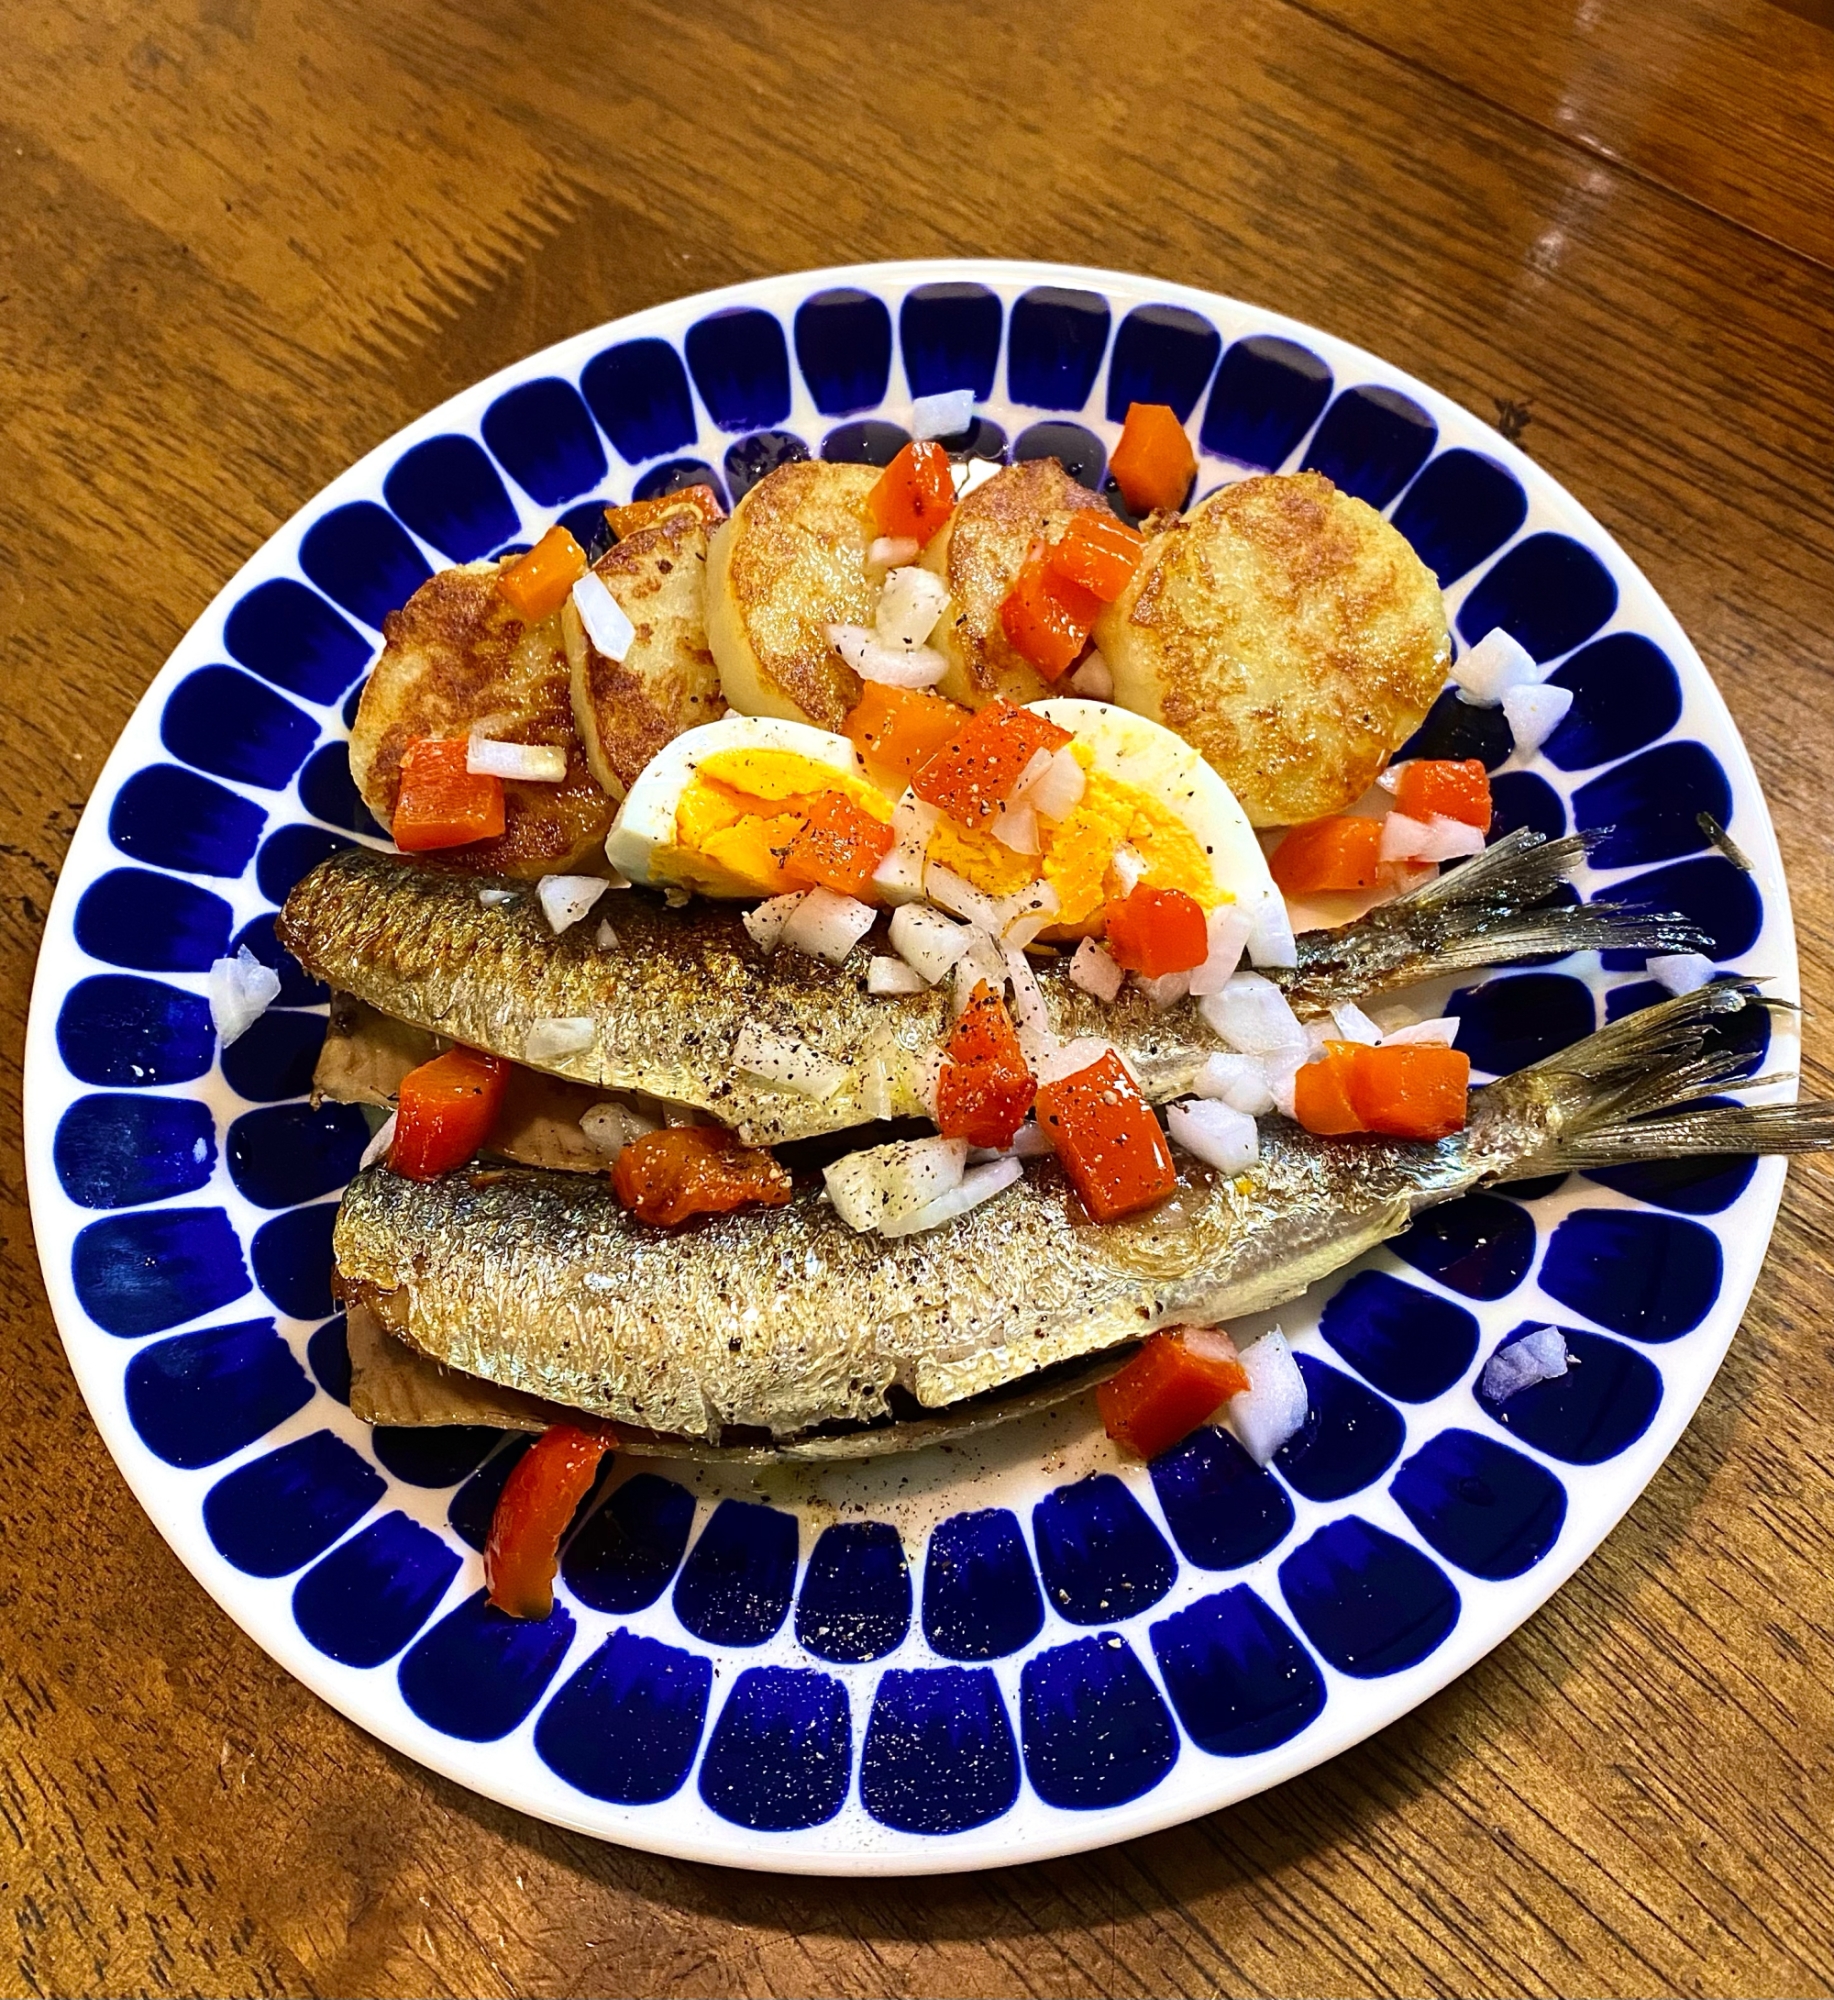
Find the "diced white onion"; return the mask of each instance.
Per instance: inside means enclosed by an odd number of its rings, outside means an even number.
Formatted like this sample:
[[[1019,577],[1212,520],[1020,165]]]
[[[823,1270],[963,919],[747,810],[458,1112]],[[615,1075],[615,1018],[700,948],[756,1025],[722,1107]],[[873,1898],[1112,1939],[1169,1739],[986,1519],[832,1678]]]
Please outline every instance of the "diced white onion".
[[[522,744],[495,740],[473,733],[468,740],[466,766],[468,773],[529,782],[559,783],[566,777],[567,755],[564,747]]]
[[[998,904],[955,872],[939,864],[931,864],[926,868],[925,879],[926,892],[931,902],[963,918],[976,928],[993,937],[999,936],[1003,926]]]
[[[844,962],[860,939],[871,929],[876,914],[872,906],[857,899],[819,887],[804,895],[790,914],[781,932],[781,944],[838,965]]]
[[[1275,1100],[1266,1057],[1235,1052],[1216,1052],[1207,1057],[1193,1081],[1193,1090],[1199,1098],[1216,1101],[1252,1117],[1259,1117],[1274,1108]]]
[[[282,989],[279,974],[258,960],[246,944],[241,946],[234,957],[220,957],[211,964],[208,991],[209,1008],[221,1048],[228,1048],[270,1007]]]
[[[1068,746],[1063,746],[1050,755],[1044,770],[1023,789],[1023,799],[1040,815],[1055,822],[1063,821],[1081,801],[1087,783],[1085,771]]]
[[[871,879],[873,887],[888,904],[899,905],[916,901],[922,896],[925,843],[917,838],[896,839],[875,868]]]
[[[369,1140],[359,1160],[359,1170],[366,1170],[385,1157],[393,1141],[398,1122],[398,1112],[391,1111]]]
[[[1500,1403],[1524,1388],[1564,1376],[1571,1361],[1560,1329],[1548,1326],[1533,1331],[1499,1348],[1489,1359],[1480,1378],[1479,1391],[1487,1400]]]
[[[1254,1118],[1222,1102],[1201,1098],[1172,1104],[1168,1112],[1169,1137],[1189,1153],[1223,1173],[1232,1175],[1243,1172],[1258,1159],[1258,1137]]]
[[[1506,690],[1539,682],[1543,671],[1524,647],[1502,628],[1497,626],[1453,665],[1452,676],[1461,698],[1471,705],[1497,706]]]
[[[479,888],[478,895],[480,903],[485,907],[498,907],[514,902],[518,898],[515,890],[487,885]]]
[[[1058,1048],[1057,1040],[1050,1027],[1047,1007],[1035,975],[1021,948],[1008,947],[1005,952],[1006,973],[1012,984],[1012,1009],[1015,1031],[1028,1064],[1032,1066]]]
[[[635,638],[634,626],[601,577],[590,570],[576,581],[570,595],[594,650],[609,659],[620,663],[624,660]]]
[[[1050,1136],[1034,1117],[1028,1117],[1016,1131],[1008,1151],[1011,1156],[1021,1159],[1048,1156],[1055,1150]]]
[[[1048,749],[1041,747],[1033,752],[1007,796],[1007,803],[1011,806],[1029,802],[1029,792],[1050,768],[1055,753]]]
[[[995,901],[995,911],[1000,924],[1000,937],[1005,945],[1021,947],[1029,944],[1060,910],[1061,903],[1055,886],[1042,879]]]
[[[671,1129],[689,1128],[706,1125],[714,1122],[698,1107],[680,1104],[664,1103],[663,1119],[665,1127]]]
[[[882,997],[906,995],[923,991],[928,983],[919,972],[900,957],[875,955],[868,965],[867,986],[869,994]]]
[[[1105,1003],[1112,1003],[1119,994],[1126,975],[1101,944],[1092,938],[1085,938],[1079,944],[1071,960],[1069,975],[1072,983]]]
[[[1114,684],[1111,670],[1100,652],[1092,650],[1069,678],[1067,685],[1077,694],[1089,699],[1107,701],[1113,698]]]
[[[619,948],[620,942],[618,935],[609,919],[601,919],[594,934],[594,942],[600,949],[611,950]]]
[[[1191,974],[1187,970],[1153,977],[1134,974],[1134,985],[1155,1009],[1161,1011],[1185,999],[1190,993]]]
[[[1229,1400],[1225,1407],[1227,1423],[1254,1461],[1264,1468],[1284,1444],[1303,1427],[1308,1413],[1308,1399],[1303,1376],[1280,1329],[1275,1328],[1240,1352],[1239,1361],[1249,1377],[1250,1387]]]
[[[946,977],[969,947],[973,932],[935,910],[914,902],[896,909],[890,921],[890,942],[900,957],[930,985],[938,984]]]
[[[768,899],[743,913],[742,922],[755,944],[767,954],[774,952],[781,941],[784,928],[793,912],[802,900],[802,891]]]
[[[1338,1038],[1334,1023],[1326,1019],[1312,1019],[1303,1024],[1308,1044],[1307,1060],[1315,1060],[1322,1057],[1327,1043]]]
[[[1376,783],[1382,788],[1392,794],[1398,792],[1402,774],[1407,767],[1406,763],[1388,765],[1378,776]]]
[[[1254,926],[1253,911],[1239,901],[1219,905],[1207,914],[1207,958],[1190,973],[1190,992],[1199,998],[1221,991],[1238,969]]]
[[[605,879],[597,876],[548,875],[541,878],[538,885],[538,898],[552,932],[558,936],[586,916],[610,886]]]
[[[1481,828],[1437,813],[1424,822],[1398,812],[1391,812],[1383,818],[1379,853],[1382,862],[1439,862],[1482,853],[1486,838]]]
[[[1188,1352],[1214,1362],[1239,1362],[1239,1352],[1234,1341],[1224,1329],[1186,1326],[1177,1335]]]
[[[964,1139],[926,1138],[880,1146],[847,1155],[825,1167],[822,1175],[831,1203],[843,1221],[857,1231],[882,1230],[915,1215],[942,1196],[962,1186],[969,1147]]]
[[[922,1233],[951,1221],[988,1201],[1022,1178],[1023,1168],[1019,1158],[1007,1157],[965,1171],[960,1185],[896,1224],[881,1224],[881,1233],[894,1237]]]
[[[1432,1045],[1449,1047],[1455,1044],[1461,1018],[1448,1016],[1434,1018],[1386,1031],[1382,1037],[1384,1045]]]
[[[1382,1032],[1375,1022],[1354,1002],[1346,1001],[1335,1004],[1330,1011],[1336,1034],[1335,1039],[1375,1047],[1384,1040]]]
[[[525,1036],[524,1059],[530,1062],[542,1062],[581,1053],[592,1047],[596,1033],[595,1020],[588,1016],[574,1017],[541,1017],[533,1021]]]
[[[1145,863],[1135,850],[1124,844],[1116,848],[1109,865],[1116,877],[1123,897],[1129,895],[1145,874]]]
[[[1254,966],[1263,968],[1290,969],[1298,965],[1297,944],[1285,902],[1276,890],[1264,895],[1250,910],[1252,926],[1247,943],[1247,955]]]
[[[960,388],[918,397],[913,400],[911,428],[913,438],[920,440],[958,436],[966,430],[974,418],[974,393],[972,388]]]
[[[947,662],[943,654],[926,646],[905,647],[886,645],[873,630],[861,626],[830,624],[826,633],[845,662],[863,679],[910,690],[932,686],[947,672]]]
[[[1694,951],[1653,957],[1646,961],[1646,972],[1671,994],[1679,996],[1699,989],[1712,981],[1717,970],[1712,959]]]
[[[1035,856],[1040,850],[1037,816],[1031,805],[1001,805],[992,822],[992,836],[1010,850],[1023,856]]]
[[[1516,753],[1526,757],[1539,748],[1562,722],[1573,704],[1574,696],[1571,690],[1543,683],[1506,689],[1501,696],[1501,706],[1510,727]]]
[[[782,1089],[821,1100],[833,1095],[848,1078],[847,1066],[834,1062],[798,1040],[747,1023],[735,1039],[732,1057],[737,1068]]]
[[[1219,993],[1206,996],[1199,1002],[1203,1016],[1215,1033],[1230,1047],[1254,1055],[1307,1049],[1307,1036],[1279,987],[1257,972],[1238,972]]]
[[[658,1129],[656,1122],[622,1105],[608,1102],[593,1106],[582,1115],[578,1122],[581,1130],[594,1149],[614,1160],[634,1140]]]
[[[903,566],[892,569],[885,579],[875,613],[875,629],[878,638],[884,645],[908,652],[925,644],[950,601],[947,585],[931,571],[916,566]]]
[[[871,543],[867,552],[867,567],[887,571],[912,562],[919,555],[921,546],[915,539],[903,537],[879,537]]]

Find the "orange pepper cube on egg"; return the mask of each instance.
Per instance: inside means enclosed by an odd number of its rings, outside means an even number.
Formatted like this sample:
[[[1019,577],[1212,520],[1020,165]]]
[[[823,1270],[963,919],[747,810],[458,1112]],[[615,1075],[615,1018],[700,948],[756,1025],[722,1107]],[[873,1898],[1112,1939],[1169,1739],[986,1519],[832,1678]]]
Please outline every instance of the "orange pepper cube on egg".
[[[1374,819],[1341,816],[1290,828],[1270,857],[1269,868],[1275,884],[1287,895],[1364,890],[1379,886],[1382,822]]]
[[[1106,1223],[1147,1208],[1171,1194],[1177,1186],[1176,1172],[1164,1134],[1117,1055],[1110,1051],[1081,1071],[1040,1087],[1037,1099],[1039,1121],[1090,1216]]]
[[[427,739],[412,740],[401,757],[398,792],[390,823],[391,836],[402,851],[415,852],[449,848],[503,835],[506,823],[503,781],[494,775],[472,773],[467,769],[468,743],[463,739]]]
[[[557,523],[526,554],[497,572],[497,590],[525,624],[536,624],[558,609],[589,566],[587,554],[567,528]]]
[[[947,520],[954,508],[954,490],[948,454],[934,441],[914,441],[899,450],[867,495],[867,509],[884,537],[927,543]]]
[[[1167,405],[1132,403],[1110,461],[1111,472],[1129,507],[1138,512],[1182,507],[1195,475],[1197,462],[1187,434],[1175,411]]]
[[[1053,574],[1081,588],[1103,604],[1116,602],[1131,579],[1146,545],[1146,537],[1121,520],[1099,509],[1083,508],[1072,515],[1063,536],[1048,550],[1047,562]]]
[[[1139,882],[1124,900],[1108,903],[1105,915],[1105,941],[1109,953],[1122,968],[1148,978],[1192,970],[1203,963],[1208,953],[1207,924],[1202,906],[1184,890],[1151,887]]]
[[[941,749],[922,766],[912,782],[916,795],[971,831],[991,821],[1016,786],[1032,756],[1040,749],[1054,751],[1071,742],[1071,733],[1034,710],[1017,708],[998,698],[974,714]]]
[[[895,840],[890,826],[876,819],[839,791],[824,791],[807,800],[803,826],[790,845],[784,864],[788,876],[862,900],[869,895],[872,875]]]
[[[1453,819],[1487,832],[1492,821],[1492,802],[1487,770],[1480,760],[1414,759],[1402,766],[1396,789],[1396,808],[1404,815],[1423,822],[1435,816]]]
[[[843,731],[864,758],[909,779],[970,719],[969,710],[928,690],[896,688],[883,683],[866,682],[860,700],[844,719]]]

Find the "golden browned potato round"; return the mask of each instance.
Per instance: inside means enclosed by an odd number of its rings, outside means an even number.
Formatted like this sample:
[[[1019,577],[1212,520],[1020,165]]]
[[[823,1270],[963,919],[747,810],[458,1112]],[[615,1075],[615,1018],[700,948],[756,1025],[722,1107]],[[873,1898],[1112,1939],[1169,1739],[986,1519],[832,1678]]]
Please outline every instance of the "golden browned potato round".
[[[505,832],[496,838],[430,853],[429,863],[471,871],[531,878],[570,870],[592,859],[610,826],[616,808],[588,767],[575,733],[569,671],[558,612],[531,627],[524,624],[495,587],[499,564],[480,562],[436,573],[382,623],[386,643],[364,688],[349,744],[352,778],[369,811],[386,827],[393,820],[403,752],[415,738],[464,738],[477,729],[505,741],[565,747],[568,754],[566,777],[558,784],[504,780]]]
[[[835,732],[860,698],[862,682],[837,654],[825,629],[832,623],[872,625],[881,581],[867,572],[867,550],[879,533],[864,503],[880,474],[876,466],[802,460],[777,468],[749,491],[711,538],[707,569],[706,629],[726,702],[740,713],[808,721]]]
[[[950,661],[937,692],[977,709],[999,696],[1018,705],[1038,700],[1051,693],[1050,684],[1009,643],[1000,622],[1000,606],[1010,592],[1033,541],[1058,539],[1073,512],[1092,507],[1109,511],[1101,497],[1075,482],[1056,459],[1040,458],[1006,467],[965,496],[924,552],[921,563],[947,583],[953,601],[928,642]]]
[[[1374,510],[1314,472],[1253,478],[1223,489],[1153,538],[1128,589],[1098,620],[1096,640],[1113,673],[1117,702],[1175,729],[1197,748],[1230,786],[1255,826],[1292,825],[1340,812],[1360,796],[1422,719],[1445,683],[1451,648],[1439,584],[1400,534]]]
[[[709,531],[703,515],[691,502],[662,513],[615,544],[592,566],[632,624],[635,634],[622,661],[609,659],[593,646],[571,598],[561,609],[561,626],[571,673],[572,712],[591,772],[609,796],[620,802],[641,769],[669,740],[686,729],[717,719],[725,710],[717,669],[707,642],[704,608]]]

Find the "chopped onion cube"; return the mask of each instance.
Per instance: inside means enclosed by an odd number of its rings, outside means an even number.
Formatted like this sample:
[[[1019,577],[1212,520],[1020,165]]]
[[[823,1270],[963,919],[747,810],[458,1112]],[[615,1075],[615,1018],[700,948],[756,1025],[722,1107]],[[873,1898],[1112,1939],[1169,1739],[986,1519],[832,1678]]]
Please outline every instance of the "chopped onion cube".
[[[609,919],[601,919],[595,933],[595,944],[601,949],[609,950],[618,948],[620,943],[618,935]]]
[[[1014,806],[1029,802],[1029,795],[1033,787],[1050,768],[1056,753],[1042,747],[1033,752],[1007,796],[1006,803]]]
[[[881,1223],[881,1233],[894,1237],[921,1233],[953,1220],[988,1201],[1022,1178],[1023,1168],[1019,1158],[1007,1157],[967,1170],[958,1186],[911,1215],[895,1223]]]
[[[1380,787],[1392,794],[1398,792],[1402,774],[1407,767],[1407,762],[1396,764],[1390,764],[1379,774],[1376,782]]]
[[[594,1149],[614,1160],[634,1140],[658,1129],[655,1122],[623,1105],[607,1102],[592,1106],[578,1121],[581,1130]]]
[[[565,780],[567,766],[567,752],[562,746],[528,745],[495,740],[473,733],[468,740],[466,766],[468,773],[518,781],[556,783]]]
[[[1258,1117],[1275,1108],[1267,1058],[1243,1053],[1219,1052],[1206,1057],[1191,1086],[1198,1097],[1219,1102],[1251,1117]]]
[[[976,459],[966,464],[956,464],[951,467],[951,475],[957,498],[963,498],[1004,469],[1002,463],[989,459]]]
[[[1055,886],[1041,879],[996,901],[995,911],[1001,925],[1000,936],[1006,944],[1022,947],[1030,943],[1062,906]]]
[[[1694,951],[1652,957],[1646,961],[1646,972],[1672,994],[1678,996],[1697,990],[1713,980],[1717,969],[1712,959]]]
[[[1278,891],[1264,895],[1250,911],[1252,925],[1247,942],[1247,954],[1254,967],[1289,969],[1298,965],[1297,943],[1286,906]]]
[[[867,986],[870,994],[883,997],[913,994],[924,990],[928,983],[919,972],[900,957],[875,955],[868,965]]]
[[[837,965],[843,963],[862,937],[871,929],[876,913],[871,905],[823,887],[807,892],[790,914],[781,934],[782,944]]]
[[[832,1061],[798,1040],[747,1023],[735,1039],[732,1058],[739,1069],[785,1090],[822,1100],[832,1096],[848,1078],[848,1066]]]
[[[359,1170],[367,1170],[386,1156],[394,1138],[398,1122],[398,1113],[392,1110],[371,1137],[359,1160]]]
[[[917,440],[957,436],[966,431],[974,419],[974,393],[972,388],[959,388],[916,397],[912,404],[911,434]]]
[[[921,567],[905,566],[892,569],[884,581],[875,615],[875,630],[881,644],[906,652],[921,647],[931,634],[949,603],[949,590],[941,578]]]
[[[1496,707],[1507,689],[1537,683],[1542,679],[1542,669],[1519,643],[1501,627],[1495,627],[1452,666],[1452,677],[1463,700],[1470,704]]]
[[[1307,1048],[1307,1036],[1279,987],[1257,972],[1238,972],[1219,993],[1206,996],[1199,1002],[1204,1018],[1213,1030],[1229,1047],[1251,1054],[1268,1054],[1295,1050],[1303,1054]]]
[[[1384,1032],[1382,1039],[1385,1045],[1425,1044],[1450,1047],[1454,1045],[1460,1024],[1459,1017],[1446,1016],[1433,1018]]]
[[[887,1226],[914,1216],[940,1197],[962,1186],[969,1147],[965,1140],[936,1137],[889,1144],[846,1155],[823,1170],[823,1178],[831,1204],[846,1224],[857,1231],[886,1230]]]
[[[923,895],[923,875],[926,843],[920,838],[908,837],[894,841],[872,874],[872,885],[887,902],[895,905],[914,902]]]
[[[481,886],[478,891],[479,901],[484,907],[497,907],[517,901],[517,892],[510,889],[492,886]]]
[[[1183,1000],[1190,994],[1190,972],[1175,972],[1155,977],[1134,974],[1134,984],[1155,1009],[1161,1011]]]
[[[1006,804],[997,811],[992,827],[993,836],[1010,850],[1024,857],[1039,854],[1040,846],[1036,814],[1031,806]]]
[[[525,1037],[524,1059],[533,1064],[582,1053],[592,1047],[596,1032],[594,1019],[589,1016],[572,1017],[541,1017],[532,1022]]]
[[[909,689],[932,687],[948,671],[945,655],[922,644],[909,648],[886,645],[873,630],[860,626],[829,624],[827,634],[842,658],[862,679]]]
[[[879,537],[869,546],[866,557],[868,568],[886,571],[913,562],[921,552],[921,546],[915,539],[902,537]]]
[[[1486,841],[1482,829],[1444,815],[1434,815],[1424,822],[1394,810],[1383,818],[1379,853],[1382,862],[1438,862],[1467,857],[1482,852]]]
[[[1063,821],[1081,801],[1086,785],[1086,774],[1067,744],[1050,755],[1043,771],[1022,788],[1023,800],[1039,815],[1055,822]]]
[[[281,981],[278,973],[258,960],[246,944],[240,946],[235,956],[215,959],[210,968],[208,995],[210,1012],[221,1048],[229,1047],[265,1012],[281,992]]]
[[[1188,1152],[1223,1173],[1233,1175],[1243,1172],[1258,1159],[1258,1138],[1254,1118],[1222,1102],[1200,1099],[1172,1104],[1167,1115],[1170,1138]]]
[[[947,976],[968,948],[974,934],[966,927],[921,904],[911,903],[896,909],[890,923],[890,942],[900,957],[929,984],[935,985]]]
[[[558,936],[586,916],[610,886],[605,879],[597,876],[550,875],[542,877],[538,885],[538,898],[552,932]]]
[[[1221,991],[1240,966],[1242,956],[1254,927],[1254,915],[1250,908],[1237,901],[1217,905],[1207,916],[1207,953],[1204,962],[1190,973],[1190,993],[1200,998]]]
[[[793,912],[802,900],[803,891],[767,899],[743,913],[742,923],[755,944],[767,954],[774,952],[781,941],[784,928]]]
[[[1571,690],[1543,683],[1505,689],[1501,697],[1501,706],[1512,733],[1515,752],[1522,756],[1529,756],[1542,745],[1564,719],[1575,699]]]
[[[1335,1024],[1326,1020],[1312,1019],[1303,1024],[1308,1044],[1307,1060],[1315,1060],[1323,1057],[1327,1042],[1338,1038],[1335,1032]]]
[[[1501,1403],[1522,1389],[1564,1376],[1572,1362],[1560,1330],[1546,1325],[1500,1347],[1488,1360],[1479,1381],[1479,1392],[1487,1401]]]
[[[1146,873],[1144,860],[1129,846],[1123,844],[1115,849],[1109,864],[1119,883],[1122,897],[1129,895]]]
[[[1100,652],[1091,650],[1077,669],[1069,677],[1067,684],[1076,694],[1092,700],[1110,701],[1114,693],[1114,684],[1111,670]]]
[[[1333,1023],[1337,1031],[1336,1039],[1368,1046],[1376,1046],[1384,1040],[1382,1032],[1375,1022],[1352,1001],[1336,1003],[1330,1010]]]
[[[1032,1066],[1058,1048],[1057,1040],[1050,1026],[1047,1007],[1035,975],[1022,949],[1008,946],[1005,952],[1006,975],[1012,983],[1012,1013],[1016,1034],[1028,1064]]]
[[[572,601],[594,649],[608,659],[622,663],[634,641],[635,631],[633,624],[599,575],[589,570],[575,582],[571,593]]]
[[[1239,1357],[1251,1386],[1225,1404],[1225,1419],[1249,1455],[1263,1468],[1304,1425],[1309,1408],[1305,1382],[1281,1329],[1275,1328],[1241,1351]]]
[[[926,868],[925,885],[930,901],[968,921],[971,925],[992,937],[998,937],[1003,927],[998,904],[953,871],[939,864],[931,864]]]
[[[1094,938],[1083,938],[1072,957],[1069,975],[1072,983],[1106,1003],[1111,1003],[1117,998],[1125,978],[1124,971]]]

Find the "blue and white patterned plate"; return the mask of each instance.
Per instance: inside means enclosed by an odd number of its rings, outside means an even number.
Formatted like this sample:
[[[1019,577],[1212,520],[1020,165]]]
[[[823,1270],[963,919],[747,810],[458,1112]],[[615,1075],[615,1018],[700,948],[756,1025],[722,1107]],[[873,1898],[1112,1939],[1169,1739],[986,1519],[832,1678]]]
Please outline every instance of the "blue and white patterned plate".
[[[219,1053],[204,996],[208,964],[239,940],[278,965],[271,918],[292,883],[333,848],[374,837],[345,769],[346,717],[384,616],[432,569],[531,541],[555,517],[589,534],[600,504],[706,477],[733,496],[785,456],[889,457],[914,395],[972,387],[988,455],[1053,453],[1095,484],[1130,400],[1168,402],[1193,423],[1205,488],[1255,470],[1314,466],[1392,516],[1439,575],[1464,641],[1507,626],[1577,699],[1541,755],[1495,780],[1501,823],[1613,828],[1581,893],[1634,891],[1700,920],[1721,961],[1795,994],[1794,934],[1766,805],[1724,705],[1675,620],[1604,529],[1529,460],[1464,410],[1365,352],[1261,309],[1141,277],[1039,265],[909,263],[783,277],[662,307],[563,342],[454,399],[357,463],[261,548],[176,648],[113,751],[73,843],[41,951],[27,1050],[27,1146],[36,1237],[58,1323],[94,1417],[136,1495],[194,1575],[270,1654],[348,1716],[423,1763],[518,1809],[638,1847],[746,1866],[839,1874],[959,1870],[1091,1848],[1221,1807],[1322,1761],[1410,1709],[1511,1633],[1598,1544],[1647,1482],[1700,1401],[1753,1289],[1781,1191],[1781,1161],[1617,1170],[1460,1201],[1285,1310],[1314,1401],[1310,1424],[1265,1473],[1209,1429],[1146,1468],[1121,1460],[1082,1405],[891,1465],[760,1475],[619,1463],[567,1554],[556,1611],[543,1625],[514,1625],[481,1606],[479,1542],[517,1445],[474,1430],[370,1432],[346,1408],[348,1358],[327,1285],[329,1223],[366,1135],[358,1112],[304,1101],[326,996],[288,964],[279,1006]],[[1654,997],[1639,967],[1583,960],[1483,980],[1452,1000],[1479,1069],[1511,1069]],[[1492,1408],[1475,1385],[1498,1346],[1544,1322],[1561,1326],[1577,1366]],[[1497,715],[1443,700],[1419,747],[1501,764],[1510,744]],[[1730,827],[1752,873],[1711,849],[1699,813]],[[1794,1072],[1794,1030],[1779,1024],[1769,1066]]]

